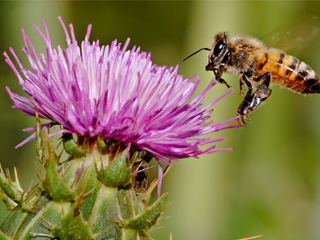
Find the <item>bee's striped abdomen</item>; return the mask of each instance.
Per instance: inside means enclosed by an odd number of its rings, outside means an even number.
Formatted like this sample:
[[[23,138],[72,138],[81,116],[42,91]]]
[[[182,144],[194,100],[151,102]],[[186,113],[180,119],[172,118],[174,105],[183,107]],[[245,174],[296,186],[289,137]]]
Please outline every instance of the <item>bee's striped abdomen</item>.
[[[316,74],[308,65],[294,57],[286,54],[276,49],[271,49],[263,54],[262,54],[257,64],[256,69],[257,74],[261,75],[269,71],[272,75],[272,82],[273,82],[297,92],[304,94],[320,93],[320,82],[319,78]]]

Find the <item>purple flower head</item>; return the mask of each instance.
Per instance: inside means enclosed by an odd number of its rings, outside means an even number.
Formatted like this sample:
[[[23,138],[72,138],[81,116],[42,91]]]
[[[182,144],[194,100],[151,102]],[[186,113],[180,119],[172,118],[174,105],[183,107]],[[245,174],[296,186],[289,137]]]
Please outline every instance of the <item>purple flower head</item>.
[[[63,129],[51,134],[68,133],[73,133],[79,136],[87,136],[94,137],[99,135],[105,140],[109,139],[118,140],[129,147],[133,145],[153,155],[157,160],[159,167],[159,183],[161,186],[162,170],[161,161],[171,165],[170,161],[220,151],[227,151],[231,149],[217,149],[211,144],[224,139],[211,140],[200,136],[227,128],[239,126],[225,126],[230,122],[235,121],[238,117],[216,124],[210,120],[211,107],[231,91],[211,102],[208,106],[202,107],[202,101],[206,93],[217,83],[213,79],[204,91],[190,101],[192,95],[198,87],[199,80],[196,76],[188,80],[177,74],[178,68],[152,65],[151,55],[140,51],[140,47],[134,47],[130,50],[126,50],[129,40],[121,47],[115,39],[110,46],[100,46],[99,40],[90,44],[89,37],[92,25],[89,25],[84,41],[79,46],[75,38],[73,26],[69,25],[71,38],[62,19],[58,17],[65,32],[68,47],[64,50],[59,46],[53,50],[45,22],[43,22],[45,33],[42,33],[38,27],[34,26],[46,43],[46,54],[37,54],[28,36],[22,31],[24,42],[24,47],[22,51],[28,58],[32,70],[25,70],[12,48],[9,49],[16,61],[22,73],[21,75],[5,51],[6,61],[15,73],[23,89],[31,98],[26,98],[13,93],[6,87],[9,94],[14,103],[14,108],[24,111],[28,116],[35,116],[35,105],[40,116],[62,125]],[[35,137],[35,133],[17,146],[18,147]],[[198,147],[210,144],[201,151]],[[28,128],[29,131],[36,128]]]

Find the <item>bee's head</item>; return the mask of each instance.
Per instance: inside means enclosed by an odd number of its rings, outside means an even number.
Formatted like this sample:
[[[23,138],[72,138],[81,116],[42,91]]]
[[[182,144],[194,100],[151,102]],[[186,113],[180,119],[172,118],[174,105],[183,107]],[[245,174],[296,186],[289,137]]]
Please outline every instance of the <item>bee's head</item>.
[[[209,51],[208,58],[208,63],[206,67],[207,72],[208,71],[212,70],[216,70],[215,67],[220,64],[228,62],[230,57],[230,52],[228,51],[228,47],[229,39],[228,35],[226,32],[222,33],[220,32],[213,38],[211,50],[210,48],[201,48],[195,52],[191,54],[182,60],[184,61],[190,57],[203,50],[205,50]]]
[[[206,69],[207,71],[214,70],[214,67],[221,64],[222,63],[226,63],[224,62],[228,59],[224,59],[228,50],[228,45],[229,39],[227,33],[222,33],[220,32],[214,37],[212,42],[212,46],[208,54],[208,63],[206,67]]]

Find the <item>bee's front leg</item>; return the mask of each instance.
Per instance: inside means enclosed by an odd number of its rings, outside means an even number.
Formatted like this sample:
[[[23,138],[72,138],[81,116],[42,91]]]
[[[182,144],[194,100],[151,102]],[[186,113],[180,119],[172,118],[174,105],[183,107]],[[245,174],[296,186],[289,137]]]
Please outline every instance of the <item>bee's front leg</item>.
[[[225,70],[223,66],[221,65],[220,64],[219,68],[217,68],[213,69],[214,74],[217,81],[224,84],[229,88],[231,87],[225,80],[221,78],[222,74],[224,71]]]

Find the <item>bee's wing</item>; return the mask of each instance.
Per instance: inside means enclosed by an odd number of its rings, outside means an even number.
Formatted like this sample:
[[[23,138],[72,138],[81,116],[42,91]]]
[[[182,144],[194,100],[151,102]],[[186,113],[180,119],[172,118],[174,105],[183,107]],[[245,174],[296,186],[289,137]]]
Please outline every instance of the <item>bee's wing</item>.
[[[318,17],[314,15],[304,15],[304,16],[296,18],[289,22],[285,23],[263,38],[261,40],[269,47],[276,48],[294,55],[297,55],[310,45],[319,33],[320,25],[320,21]]]

